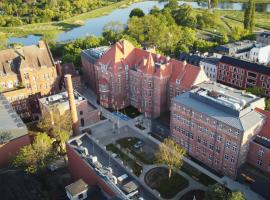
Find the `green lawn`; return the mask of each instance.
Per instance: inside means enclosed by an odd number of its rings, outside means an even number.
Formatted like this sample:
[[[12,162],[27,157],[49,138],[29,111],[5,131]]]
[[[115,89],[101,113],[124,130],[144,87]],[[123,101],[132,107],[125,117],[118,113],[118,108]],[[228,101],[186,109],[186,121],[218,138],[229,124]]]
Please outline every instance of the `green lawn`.
[[[132,106],[129,106],[125,108],[118,111],[126,115],[131,118],[135,118],[140,115],[142,114],[137,110],[137,109]]]
[[[24,36],[29,34],[33,34],[44,35],[47,37],[52,37],[56,36],[60,32],[69,30],[75,27],[82,25],[86,19],[94,18],[108,14],[114,10],[114,9],[121,8],[125,7],[135,2],[138,2],[142,0],[122,0],[122,1],[100,8],[81,14],[72,17],[62,21],[56,22],[39,23],[24,25],[16,27],[0,27],[0,33],[1,37],[6,38],[14,36],[18,37],[20,36]]]
[[[145,152],[140,152],[140,150],[136,150],[132,147],[140,140],[138,138],[132,137],[127,137],[129,138],[125,138],[117,140],[116,143],[118,143],[121,147],[126,149],[135,157],[141,162],[145,164],[152,164],[154,163],[154,159],[150,159],[146,156]]]
[[[193,199],[195,195],[196,200],[203,200],[204,198],[205,192],[201,190],[192,190],[188,192],[186,194],[180,198],[180,200],[193,200]]]
[[[142,170],[143,169],[141,165],[140,165],[135,161],[133,160],[128,156],[121,151],[117,146],[113,144],[110,144],[106,146],[106,149],[118,155],[122,161],[132,169],[134,174],[137,176],[139,176],[141,174]]]
[[[184,172],[190,176],[197,181],[206,186],[212,185],[216,183],[216,181],[210,177],[199,171],[193,167],[186,163],[183,163],[183,165],[180,170]]]
[[[156,189],[160,194],[162,198],[168,199],[173,198],[177,193],[189,186],[188,180],[187,180],[183,177],[177,173],[173,172],[169,180],[168,173],[168,168],[158,167],[151,170],[146,174],[145,179],[146,184],[153,189]]]

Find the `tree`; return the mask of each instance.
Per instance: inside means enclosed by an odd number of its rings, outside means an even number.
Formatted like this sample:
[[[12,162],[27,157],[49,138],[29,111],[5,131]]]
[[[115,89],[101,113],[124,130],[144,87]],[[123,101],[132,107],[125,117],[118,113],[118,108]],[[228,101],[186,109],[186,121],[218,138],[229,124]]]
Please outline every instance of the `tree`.
[[[18,154],[13,161],[13,165],[16,167],[22,168],[25,172],[30,173],[38,173],[45,169],[55,158],[55,154],[53,148],[54,139],[50,138],[46,133],[39,133],[35,138],[33,144],[28,145],[24,147],[20,150]]]
[[[228,195],[224,187],[218,184],[216,184],[209,186],[208,189],[205,194],[204,200],[227,200],[228,196]]]
[[[178,8],[179,6],[178,1],[176,0],[169,0],[168,3],[163,7],[166,9],[173,10]]]
[[[255,4],[254,0],[249,0],[248,3],[246,10],[245,8],[244,17],[244,29],[248,30],[250,32],[248,33],[253,33],[254,29],[254,25],[255,9]]]
[[[117,21],[113,21],[106,24],[105,25],[103,28],[103,31],[102,36],[103,36],[105,41],[113,43],[117,42],[121,37],[121,34],[122,36],[124,30],[124,26],[121,22]],[[134,18],[133,16],[131,19]]]
[[[194,28],[197,22],[195,14],[192,7],[190,5],[184,4],[180,6],[179,7],[179,8],[172,11],[172,15],[175,20],[175,22],[179,25]]]
[[[218,0],[208,0],[208,7],[209,9],[213,9],[213,8],[217,7],[218,3]]]
[[[186,154],[186,151],[182,148],[172,139],[165,139],[163,143],[160,144],[158,153],[156,154],[157,162],[160,163],[164,164],[168,166],[169,172],[168,176],[170,179],[172,172],[173,168],[178,168],[182,166],[183,162],[182,160],[184,155]]]
[[[133,16],[142,17],[145,15],[142,9],[138,8],[134,8],[130,13],[129,17],[132,18]]]
[[[237,41],[246,36],[247,34],[246,30],[239,26],[236,26],[232,28],[231,38],[233,41]]]
[[[58,112],[60,111],[55,107],[54,106],[51,110],[51,112],[45,112],[42,114],[42,118],[39,122],[38,124],[38,128],[39,128],[45,132],[49,133],[50,134],[55,130],[64,130],[68,132],[71,132],[72,128],[72,123],[69,110],[62,114]]]
[[[56,141],[59,145],[59,153],[63,155],[64,154],[66,153],[66,143],[70,137],[70,132],[67,131],[62,129],[55,129],[52,133],[53,137],[57,140]]]
[[[230,194],[229,195],[228,200],[245,200],[243,193],[242,193],[239,191],[235,191]]]
[[[246,91],[251,93],[257,96],[263,97],[264,95],[265,97],[265,90],[263,88],[259,87],[250,87],[246,89]]]

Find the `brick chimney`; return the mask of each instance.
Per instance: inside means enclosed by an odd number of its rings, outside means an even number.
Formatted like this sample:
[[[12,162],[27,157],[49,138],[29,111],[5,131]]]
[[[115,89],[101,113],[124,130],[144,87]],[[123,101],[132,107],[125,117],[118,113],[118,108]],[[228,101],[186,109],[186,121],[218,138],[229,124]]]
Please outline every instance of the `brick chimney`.
[[[73,135],[75,135],[75,136],[80,134],[78,117],[77,112],[75,100],[74,94],[73,90],[72,79],[70,74],[66,74],[68,75],[65,75],[65,79],[66,87],[68,95],[70,109],[72,122],[73,131]]]

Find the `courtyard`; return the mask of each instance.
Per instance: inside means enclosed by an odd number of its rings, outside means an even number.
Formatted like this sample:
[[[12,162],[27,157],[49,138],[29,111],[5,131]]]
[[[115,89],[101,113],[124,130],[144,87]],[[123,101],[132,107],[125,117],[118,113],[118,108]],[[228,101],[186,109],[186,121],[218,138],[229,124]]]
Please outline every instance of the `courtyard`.
[[[175,169],[171,179],[168,178],[168,170],[166,166],[161,164],[156,164],[155,155],[159,148],[158,144],[152,141],[151,137],[144,133],[140,133],[133,128],[124,125],[115,131],[111,122],[108,121],[104,123],[91,128],[92,137],[101,145],[105,147],[109,155],[110,155],[120,162],[124,166],[132,170],[133,174],[145,184],[146,188],[153,191],[162,199],[167,199],[180,200],[183,196],[184,200],[189,198],[188,191],[205,191],[208,185],[212,185],[216,182],[206,175],[197,170],[186,163],[179,169]],[[203,192],[197,192],[198,199],[202,199],[203,195]]]

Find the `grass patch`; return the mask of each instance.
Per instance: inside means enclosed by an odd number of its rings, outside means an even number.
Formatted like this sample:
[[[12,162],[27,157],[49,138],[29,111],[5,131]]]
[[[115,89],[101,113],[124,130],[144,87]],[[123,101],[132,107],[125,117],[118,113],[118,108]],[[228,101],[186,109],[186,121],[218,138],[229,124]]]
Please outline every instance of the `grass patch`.
[[[0,27],[0,34],[2,33],[7,34],[7,37],[20,37],[32,34],[46,35],[55,36],[60,33],[82,25],[85,20],[98,17],[109,14],[111,12],[115,9],[130,5],[130,4],[141,1],[142,0],[122,0],[122,1],[115,3],[81,14],[71,17],[62,21],[56,22],[51,22],[39,23],[17,26],[19,27]]]
[[[178,193],[182,190],[189,186],[188,185],[188,180],[187,180],[183,177],[177,173],[173,172],[171,177],[169,180],[168,173],[168,168],[158,167],[151,170],[146,174],[145,179],[146,184],[153,189],[156,189],[160,194],[162,198],[164,198],[168,199],[172,198]]]
[[[145,152],[140,152],[139,150],[135,150],[133,146],[139,141],[139,139],[134,137],[127,137],[129,138],[125,138],[117,140],[117,142],[121,147],[126,149],[135,157],[141,162],[149,165],[154,163],[154,159],[150,159],[146,156]]]
[[[212,185],[216,183],[216,181],[210,177],[199,171],[190,165],[184,162],[183,165],[180,170],[184,172],[190,176],[195,180],[206,186]]]
[[[117,146],[113,144],[110,144],[106,146],[106,149],[118,155],[120,158],[124,163],[124,164],[129,166],[133,171],[133,172],[136,176],[140,176],[140,175],[142,171],[143,167],[137,163],[137,162],[133,160],[128,156],[121,151]]]
[[[188,192],[182,196],[183,197],[179,199],[182,200],[192,200],[194,197],[195,195],[196,200],[203,200],[205,195],[205,192],[201,190],[192,190]]]
[[[131,118],[135,118],[139,116],[140,115],[142,114],[137,110],[137,109],[132,106],[129,106],[125,108],[118,111],[126,115]]]

